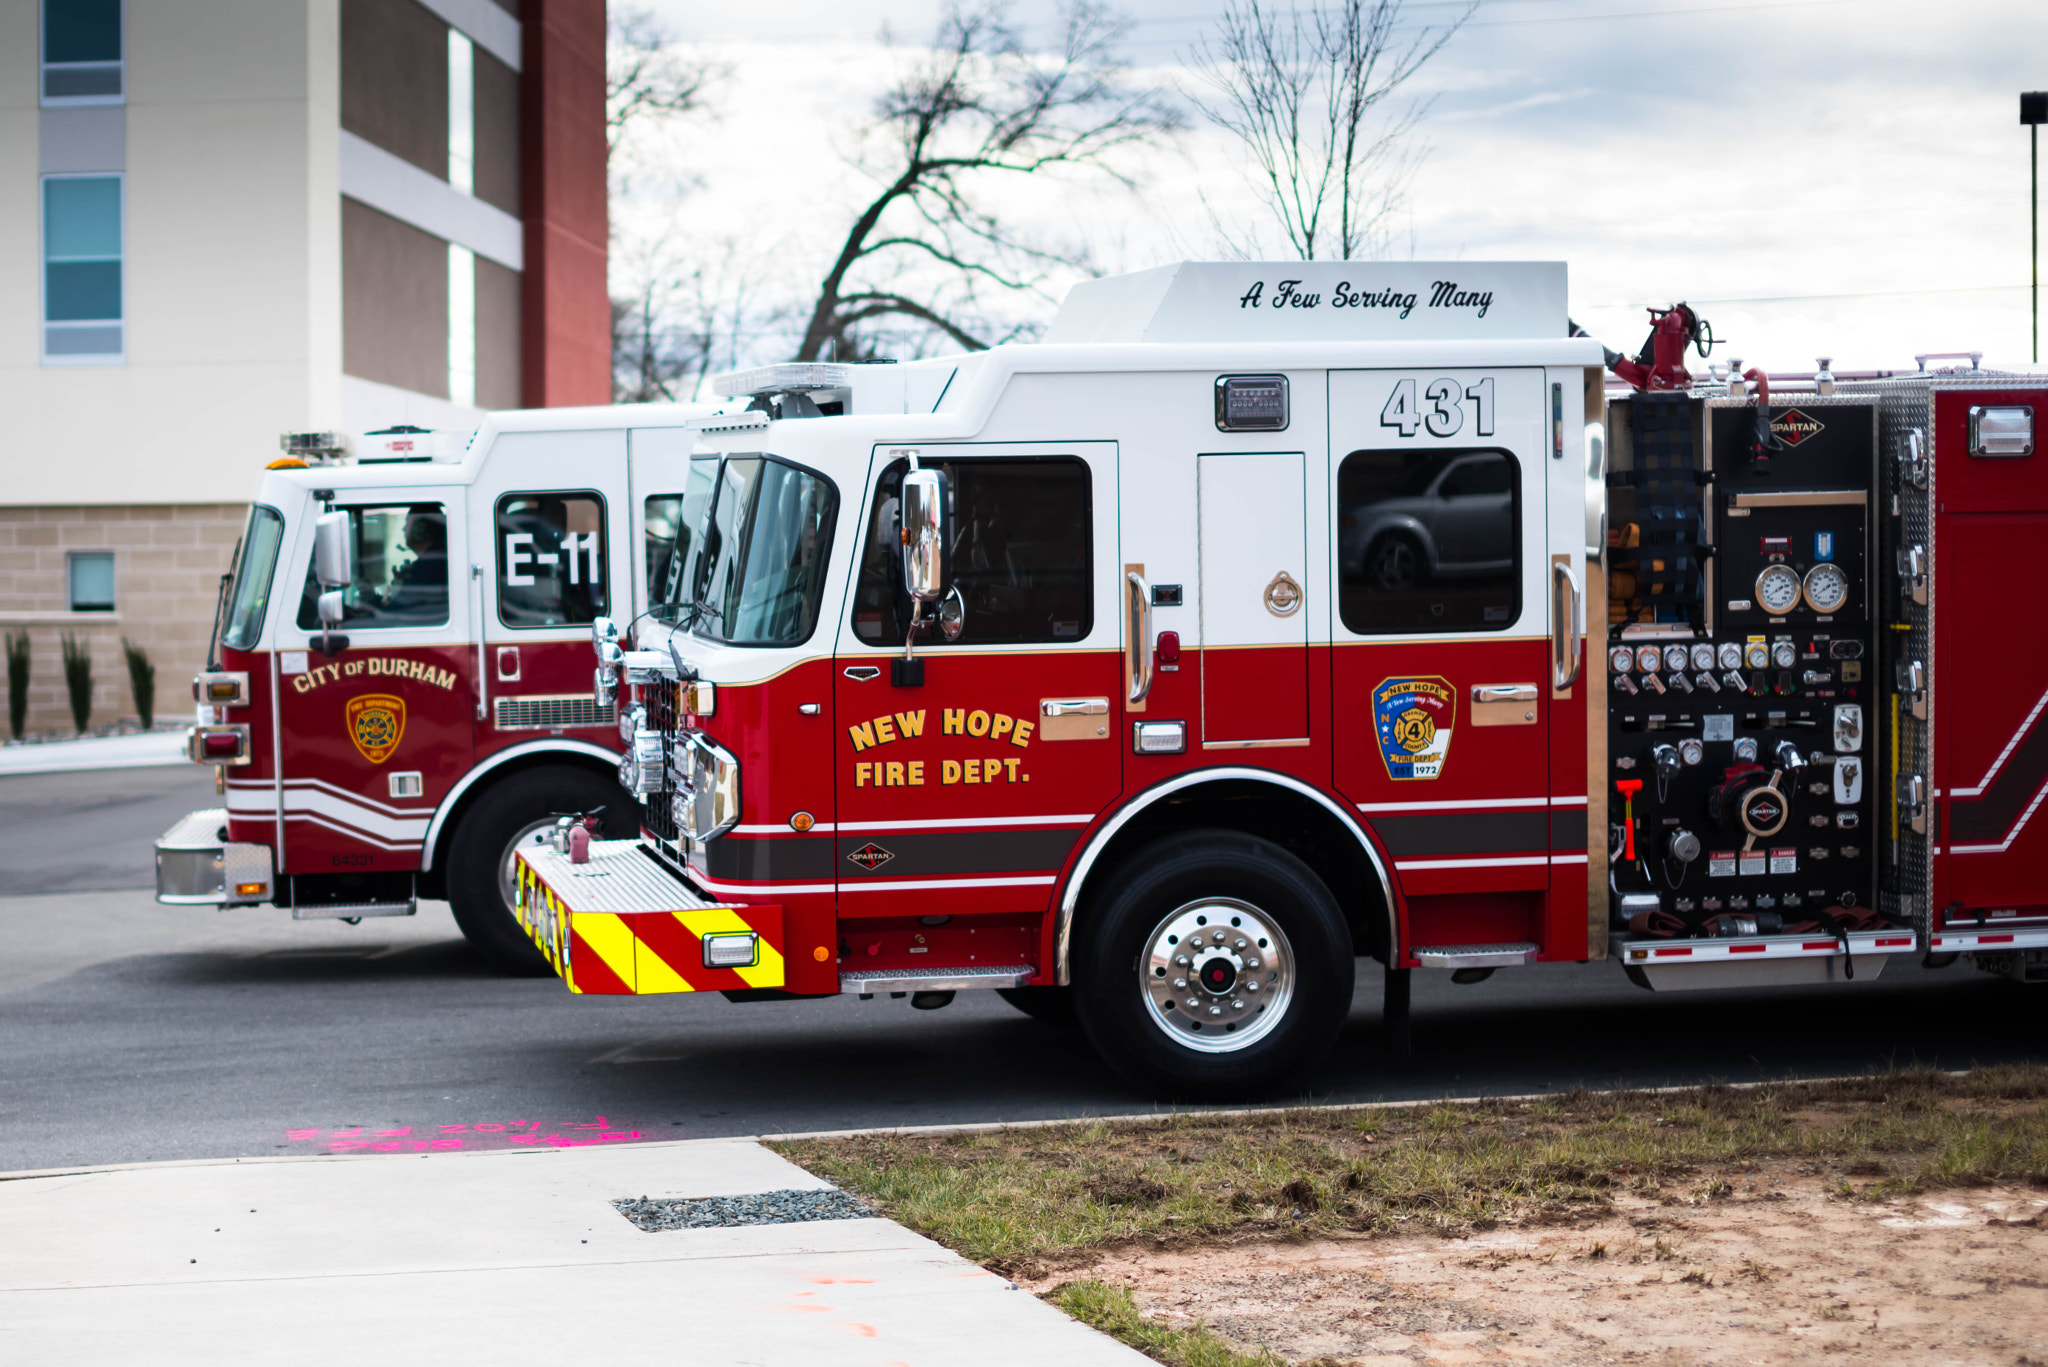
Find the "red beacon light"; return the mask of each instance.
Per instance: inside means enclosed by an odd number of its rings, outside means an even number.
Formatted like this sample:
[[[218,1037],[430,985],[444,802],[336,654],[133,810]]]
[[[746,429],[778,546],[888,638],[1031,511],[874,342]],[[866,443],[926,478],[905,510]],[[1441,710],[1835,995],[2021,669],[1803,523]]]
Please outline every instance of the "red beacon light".
[[[1166,630],[1159,633],[1156,642],[1156,657],[1158,665],[1166,669],[1178,669],[1181,652],[1181,643],[1177,631]]]

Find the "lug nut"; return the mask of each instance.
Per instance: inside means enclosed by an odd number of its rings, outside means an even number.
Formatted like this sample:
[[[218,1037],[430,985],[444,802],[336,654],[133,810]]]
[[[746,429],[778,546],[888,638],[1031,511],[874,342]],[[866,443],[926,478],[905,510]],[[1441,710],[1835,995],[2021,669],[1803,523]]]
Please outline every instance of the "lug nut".
[[[1261,961],[1255,958],[1246,959],[1245,966],[1247,969],[1254,970],[1261,968]]]
[[[1213,1017],[1219,1017],[1222,1013],[1222,1007],[1213,1006],[1209,1008],[1209,1014]]]
[[[1241,938],[1234,942],[1233,948],[1239,950],[1245,950],[1248,946],[1248,941]]]
[[[1185,990],[1188,984],[1185,978],[1177,978],[1173,980],[1173,985],[1176,990]]]
[[[1260,988],[1259,982],[1255,981],[1248,981],[1245,985],[1245,990],[1249,992],[1255,992],[1259,990]]]
[[[1188,956],[1184,955],[1174,957],[1173,963],[1177,966],[1182,967],[1186,967],[1190,965],[1190,960]]]
[[[1246,1003],[1241,999],[1234,999],[1231,1003],[1232,1009],[1242,1011],[1245,1007]]]

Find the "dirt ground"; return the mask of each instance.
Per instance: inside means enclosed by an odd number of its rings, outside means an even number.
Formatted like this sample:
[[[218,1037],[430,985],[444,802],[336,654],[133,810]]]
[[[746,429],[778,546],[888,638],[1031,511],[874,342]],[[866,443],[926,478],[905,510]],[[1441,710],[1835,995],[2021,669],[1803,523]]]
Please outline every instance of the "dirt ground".
[[[1144,1315],[1176,1327],[1200,1320],[1241,1351],[1267,1349],[1291,1362],[1369,1367],[1510,1362],[1569,1364],[1775,1364],[1811,1361],[2048,1366],[2048,1194],[2037,1189],[1977,1188],[1876,1203],[1829,1196],[1820,1178],[1774,1165],[1731,1175],[1727,1195],[1660,1201],[1617,1194],[1609,1208],[1566,1224],[1508,1224],[1463,1239],[1415,1236],[1263,1243],[1156,1252],[1127,1248],[1050,1273],[1030,1286],[1035,1292],[1085,1277],[1128,1288]]]

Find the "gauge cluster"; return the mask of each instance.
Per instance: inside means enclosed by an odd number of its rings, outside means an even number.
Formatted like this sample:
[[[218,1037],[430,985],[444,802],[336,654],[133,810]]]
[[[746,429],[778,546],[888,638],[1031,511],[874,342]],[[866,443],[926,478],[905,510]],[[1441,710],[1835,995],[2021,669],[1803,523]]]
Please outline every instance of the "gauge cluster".
[[[1878,495],[1874,402],[1834,398],[1774,409],[1768,423],[1776,445],[1759,448],[1757,407],[1739,400],[1694,400],[1708,599],[1698,614],[1659,613],[1653,598],[1616,605],[1606,650],[1609,847],[1613,924],[1617,932],[1660,937],[1808,934],[1872,915],[1876,886],[1878,655],[1869,569],[1872,502]],[[1617,430],[1630,422],[1630,402],[1621,401],[1610,417]]]

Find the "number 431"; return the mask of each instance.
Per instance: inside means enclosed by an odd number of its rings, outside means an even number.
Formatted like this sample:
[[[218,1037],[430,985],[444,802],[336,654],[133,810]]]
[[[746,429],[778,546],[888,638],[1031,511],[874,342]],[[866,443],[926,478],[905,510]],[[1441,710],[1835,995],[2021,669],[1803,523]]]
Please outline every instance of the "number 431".
[[[1420,427],[1434,437],[1447,438],[1458,435],[1465,420],[1460,398],[1471,400],[1477,409],[1475,435],[1488,438],[1494,434],[1495,420],[1494,378],[1488,377],[1462,389],[1456,380],[1445,378],[1434,379],[1420,392],[1429,405],[1425,408],[1417,401],[1418,382],[1412,378],[1399,380],[1380,415],[1380,426],[1397,428],[1404,439],[1414,437]]]

